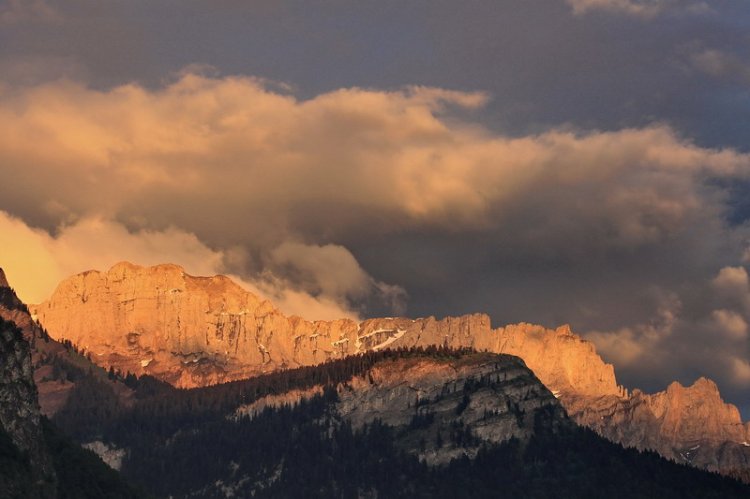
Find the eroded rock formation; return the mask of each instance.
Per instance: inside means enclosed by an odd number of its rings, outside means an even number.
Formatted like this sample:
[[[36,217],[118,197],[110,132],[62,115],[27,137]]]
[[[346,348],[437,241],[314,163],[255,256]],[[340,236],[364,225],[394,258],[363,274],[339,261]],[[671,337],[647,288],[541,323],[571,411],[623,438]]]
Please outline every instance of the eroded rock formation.
[[[377,420],[397,428],[409,427],[405,447],[429,464],[446,464],[452,459],[463,456],[473,458],[483,445],[504,442],[512,438],[527,440],[541,424],[545,431],[553,431],[561,425],[572,425],[559,402],[518,357],[486,353],[468,353],[454,358],[442,358],[426,355],[381,361],[364,374],[337,385],[337,399],[333,410],[335,421],[347,421],[356,430]],[[238,408],[234,417],[246,416],[253,417],[267,407],[292,406],[323,393],[324,386],[318,385],[307,390],[294,390],[278,395],[270,395]],[[472,437],[459,446],[449,441],[448,435],[458,429]],[[443,445],[435,443],[444,439]]]
[[[0,319],[0,429],[9,436],[14,446],[28,457],[33,484],[3,483],[4,493],[19,496],[29,493],[31,497],[56,497],[56,474],[45,442],[40,419],[40,411],[37,399],[37,392],[34,384],[29,345],[23,338],[21,331],[13,323]]]
[[[655,450],[660,454],[676,461],[716,471],[729,471],[733,469],[750,469],[750,425],[744,423],[736,406],[723,402],[715,382],[701,377],[692,386],[686,387],[674,382],[664,391],[649,395],[635,389],[630,397],[563,395],[561,399],[571,417],[578,423],[591,428],[609,439],[630,447]]]
[[[358,323],[349,319],[310,322],[298,317],[286,317],[270,303],[246,291],[224,276],[192,277],[173,264],[147,268],[121,262],[106,272],[89,271],[63,281],[50,299],[31,309],[54,338],[69,340],[93,354],[97,363],[138,374],[151,374],[180,387],[202,386],[285,368],[310,365],[368,350],[387,348],[435,345],[472,348],[521,356],[547,387],[557,392],[574,392],[580,394],[622,394],[622,388],[617,385],[612,366],[603,362],[592,345],[575,335],[566,326],[553,330],[528,324],[520,324],[492,330],[488,315],[478,314],[438,319],[431,317],[422,319],[390,318],[371,319]]]
[[[688,389],[674,383],[664,392],[648,395],[636,390],[631,394],[617,384],[613,368],[598,356],[593,345],[572,333],[567,325],[553,330],[530,324],[519,324],[493,329],[488,315],[480,314],[435,319],[379,318],[356,322],[348,320],[310,322],[298,317],[287,317],[267,301],[247,292],[226,277],[192,277],[173,264],[146,268],[122,262],[106,272],[90,271],[64,280],[49,300],[31,309],[55,339],[67,338],[93,354],[95,362],[138,374],[150,374],[181,387],[203,386],[281,369],[314,364],[360,352],[387,348],[440,345],[515,355],[522,358],[539,379],[555,394],[575,420],[613,440],[629,446],[653,449],[670,458],[711,469],[742,470],[750,467],[750,450],[747,425],[742,424],[736,407],[723,403],[713,382],[701,380]]]

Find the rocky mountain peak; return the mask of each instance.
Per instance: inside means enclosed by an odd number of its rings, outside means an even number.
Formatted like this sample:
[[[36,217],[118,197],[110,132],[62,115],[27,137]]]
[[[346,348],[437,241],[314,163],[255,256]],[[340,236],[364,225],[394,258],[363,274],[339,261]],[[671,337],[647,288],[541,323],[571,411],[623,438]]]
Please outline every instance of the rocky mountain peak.
[[[615,441],[656,451],[675,460],[685,452],[689,463],[721,469],[744,466],[750,459],[750,446],[744,446],[748,436],[735,407],[722,401],[715,383],[702,378],[688,388],[674,383],[666,391],[651,395],[635,390],[631,396],[617,383],[613,366],[602,361],[593,344],[575,335],[567,325],[552,329],[524,322],[493,329],[486,313],[444,318],[379,318],[356,322],[347,319],[310,322],[298,317],[287,317],[266,300],[251,294],[224,276],[194,277],[175,264],[143,267],[123,262],[104,272],[92,271],[64,280],[49,300],[32,308],[53,338],[66,338],[90,352],[99,363],[127,373],[149,374],[180,387],[204,386],[284,369],[317,364],[354,354],[390,348],[440,346],[508,354],[520,357],[576,420]],[[734,451],[719,453],[721,442],[732,442]],[[699,444],[705,455],[688,450]]]
[[[724,402],[715,383],[702,376],[690,386],[686,387],[676,382],[671,383],[666,391],[643,397],[657,418],[662,419],[662,432],[674,439],[682,441],[697,441],[705,439],[707,435],[719,442],[723,441],[744,442],[747,436],[739,411],[736,406]]]
[[[612,366],[604,363],[591,344],[574,335],[566,325],[554,330],[530,324],[519,324],[493,330],[489,316],[478,314],[442,318],[375,318],[358,323],[348,319],[310,322],[301,318],[285,316],[270,303],[245,290],[225,276],[191,277],[179,266],[170,264],[147,267],[121,261],[106,272],[91,271],[74,276],[62,282],[49,300],[31,309],[54,338],[66,338],[95,355],[99,361],[118,370],[153,375],[181,387],[201,386],[285,368],[309,365],[365,351],[387,348],[444,345],[454,348],[466,347],[520,356],[546,385],[555,391],[597,394],[620,394]]]
[[[0,266],[0,288],[9,287],[10,287],[5,274],[2,268]]]

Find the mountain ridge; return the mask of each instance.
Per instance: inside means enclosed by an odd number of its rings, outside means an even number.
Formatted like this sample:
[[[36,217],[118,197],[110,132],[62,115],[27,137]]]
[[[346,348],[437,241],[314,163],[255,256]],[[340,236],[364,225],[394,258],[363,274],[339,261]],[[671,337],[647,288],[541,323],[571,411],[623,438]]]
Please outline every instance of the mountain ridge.
[[[711,473],[671,463],[651,452],[641,452],[621,447],[570,421],[558,401],[517,356],[436,347],[372,351],[312,366],[271,373],[245,380],[187,390],[164,386],[156,392],[139,394],[135,406],[120,413],[94,409],[101,418],[92,421],[79,409],[68,422],[85,433],[84,438],[101,438],[124,453],[123,474],[158,495],[173,497],[425,497],[498,497],[499,493],[512,497],[617,497],[710,498],[747,497],[749,487]]]
[[[91,271],[63,280],[48,301],[30,308],[55,338],[68,338],[94,355],[96,361],[123,371],[152,375],[181,387],[204,386],[288,368],[314,364],[365,351],[388,348],[439,345],[520,356],[544,384],[558,397],[575,421],[627,446],[657,450],[665,457],[712,470],[750,469],[750,424],[743,423],[735,406],[723,402],[715,383],[701,381],[696,384],[712,405],[697,412],[682,402],[692,391],[673,383],[664,391],[648,395],[636,389],[631,393],[617,383],[613,367],[599,357],[593,344],[574,334],[567,325],[552,329],[526,323],[493,328],[486,313],[439,319],[377,318],[356,322],[349,319],[310,322],[298,317],[286,317],[268,301],[249,293],[225,276],[192,277],[174,263],[146,268],[122,261],[105,272]],[[675,430],[690,427],[693,433]]]
[[[275,369],[308,365],[366,350],[403,346],[423,346],[438,344],[521,355],[527,362],[537,364],[537,376],[555,391],[573,390],[577,393],[620,394],[625,390],[616,383],[613,367],[601,360],[592,344],[573,334],[567,325],[553,330],[525,323],[493,329],[486,313],[439,319],[375,318],[358,322],[348,319],[328,321],[308,321],[296,316],[285,317],[272,303],[244,290],[225,276],[197,277],[187,275],[181,267],[172,264],[144,267],[121,261],[106,272],[89,271],[64,280],[47,302],[31,307],[32,312],[57,339],[64,338],[97,355],[97,359],[122,370],[142,374],[152,374],[181,387],[199,386],[246,377]],[[179,361],[179,368],[170,373],[168,361]],[[589,372],[581,376],[582,368]]]

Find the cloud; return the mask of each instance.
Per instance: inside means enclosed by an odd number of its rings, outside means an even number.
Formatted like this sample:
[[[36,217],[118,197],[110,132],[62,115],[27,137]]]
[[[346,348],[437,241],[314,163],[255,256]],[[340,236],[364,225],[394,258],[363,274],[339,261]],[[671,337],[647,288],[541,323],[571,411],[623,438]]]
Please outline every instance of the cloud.
[[[728,185],[750,175],[750,155],[735,149],[699,146],[664,123],[602,131],[559,126],[528,135],[507,135],[482,126],[470,118],[489,99],[486,94],[415,86],[388,91],[351,87],[300,98],[281,85],[250,77],[201,75],[189,70],[170,82],[150,89],[135,83],[102,90],[66,80],[0,91],[0,203],[9,224],[56,279],[85,265],[104,268],[123,258],[145,263],[170,261],[198,268],[191,273],[230,273],[286,310],[313,318],[401,313],[406,302],[410,316],[490,311],[496,323],[525,320],[553,325],[568,322],[589,335],[631,383],[658,379],[661,387],[672,377],[691,374],[696,365],[739,390],[736,377],[727,370],[740,347],[741,319],[749,321],[738,301],[745,284],[738,261],[750,236],[746,224],[726,224]],[[50,281],[27,265],[1,263],[42,283]],[[98,230],[111,242],[86,245],[85,239],[96,240]],[[723,346],[706,356],[707,338]],[[73,250],[60,252],[66,241]]]
[[[211,274],[221,265],[222,256],[204,245],[192,234],[173,228],[162,231],[142,231],[135,233],[128,232],[122,225],[96,217],[82,219],[74,224],[62,227],[54,237],[44,230],[31,228],[21,220],[0,210],[0,233],[2,237],[0,248],[0,259],[11,283],[16,289],[22,299],[30,303],[38,303],[47,298],[62,279],[75,273],[93,269],[105,270],[118,261],[129,260],[147,265],[152,265],[172,260],[177,261],[189,271],[200,275]]]
[[[742,340],[747,339],[748,325],[742,315],[734,311],[723,309],[712,311],[712,317],[718,327],[720,333],[729,338],[735,340]]]
[[[711,10],[709,6],[706,2],[690,0],[565,0],[572,8],[575,15],[582,15],[594,11],[603,11],[628,15],[647,19],[651,19],[668,11],[695,13],[705,13]]]
[[[744,267],[723,267],[712,281],[712,287],[720,297],[727,300],[734,305],[738,305],[747,310],[750,310],[750,290],[748,274]]]
[[[663,379],[680,378],[685,382],[691,382],[699,375],[708,375],[718,380],[731,398],[743,393],[750,387],[750,369],[747,358],[750,348],[748,329],[750,294],[747,271],[742,267],[723,267],[706,284],[706,288],[694,298],[703,303],[693,302],[686,308],[675,294],[669,295],[650,322],[611,331],[591,331],[584,336],[593,341],[602,355],[617,365],[620,374],[633,376],[633,372],[641,373],[641,380],[661,371]]]
[[[402,288],[377,281],[367,274],[361,267],[349,250],[339,245],[308,245],[299,243],[285,242],[271,251],[267,267],[277,269],[277,273],[283,269],[292,276],[290,280],[299,284],[311,294],[333,297],[343,302],[349,299],[361,299],[375,294],[384,299],[397,311],[402,311],[404,307],[405,292]]]
[[[0,5],[0,25],[7,24],[14,24],[32,22],[42,22],[47,23],[61,21],[61,14],[45,0],[5,0],[4,5]]]
[[[8,181],[0,189],[7,206],[42,223],[58,224],[61,209],[77,217],[93,212],[130,216],[129,223],[176,223],[182,226],[217,226],[229,233],[224,223],[278,246],[297,225],[332,239],[355,227],[363,228],[361,215],[377,215],[367,230],[374,232],[427,225],[443,229],[493,226],[519,206],[557,208],[581,223],[602,226],[605,244],[647,244],[680,230],[688,219],[703,208],[694,183],[697,176],[746,174],[750,157],[730,150],[710,150],[693,145],[664,125],[610,132],[581,132],[554,129],[538,135],[516,138],[495,135],[473,125],[441,119],[445,104],[474,107],[483,101],[483,95],[418,88],[395,92],[343,89],[303,101],[264,88],[259,80],[237,77],[209,78],[188,73],[170,86],[152,91],[132,84],[100,92],[66,80],[0,96],[0,158]],[[546,198],[531,198],[531,192],[548,189]],[[585,206],[574,197],[586,195]],[[34,192],[36,200],[21,193]]]
[[[736,381],[746,386],[750,385],[750,363],[746,359],[734,357],[731,360],[731,364],[732,372]]]
[[[73,274],[92,269],[105,270],[118,261],[126,260],[142,265],[154,265],[167,262],[177,262],[193,275],[213,275],[226,272],[225,261],[229,253],[210,249],[193,234],[172,227],[162,231],[143,230],[131,232],[116,222],[99,218],[86,218],[60,228],[54,236],[43,230],[31,228],[22,221],[0,210],[0,232],[3,242],[0,246],[0,260],[10,282],[21,298],[28,303],[38,303],[46,299],[61,280]],[[356,318],[358,313],[347,307],[344,295],[328,294],[329,289],[323,289],[314,295],[296,289],[285,280],[267,274],[264,279],[252,281],[236,276],[231,276],[248,290],[271,300],[284,312],[312,319]],[[362,279],[372,281],[351,257],[348,270],[358,273]],[[326,284],[337,287],[335,280],[329,276]],[[289,262],[294,263],[295,259],[290,257]],[[318,276],[314,276],[314,284]]]
[[[673,294],[666,294],[656,289],[657,299],[661,302],[655,315],[649,322],[621,328],[615,331],[591,331],[585,334],[586,338],[594,343],[600,353],[620,367],[626,368],[636,365],[642,368],[645,364],[660,360],[659,351],[672,334],[678,322],[682,305],[678,297]]]
[[[733,81],[737,81],[746,85],[750,84],[750,62],[728,52],[715,49],[704,49],[691,53],[690,61],[695,68],[704,73],[717,78]]]

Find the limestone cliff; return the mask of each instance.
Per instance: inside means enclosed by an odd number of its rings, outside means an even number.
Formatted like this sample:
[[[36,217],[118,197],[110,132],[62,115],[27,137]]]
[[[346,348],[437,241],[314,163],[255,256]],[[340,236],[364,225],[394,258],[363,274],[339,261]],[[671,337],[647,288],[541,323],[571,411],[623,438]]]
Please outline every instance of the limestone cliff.
[[[355,378],[339,389],[338,413],[356,428],[378,419],[389,425],[419,427],[410,437],[415,442],[421,439],[426,443],[424,448],[412,447],[427,464],[444,464],[455,458],[463,456],[474,457],[483,444],[504,442],[514,437],[523,440],[530,438],[541,419],[549,428],[569,424],[562,406],[517,357],[491,354],[475,354],[456,361],[449,362],[432,359],[409,359],[382,363],[371,370],[367,376]],[[447,431],[454,426],[464,428],[475,439],[459,447],[449,445],[438,447],[433,444],[439,431]]]
[[[90,271],[64,280],[49,300],[31,309],[55,339],[67,338],[93,354],[95,362],[138,374],[148,373],[180,387],[203,386],[281,369],[314,364],[364,351],[401,347],[444,345],[519,356],[543,383],[554,393],[577,422],[592,428],[611,439],[626,445],[657,450],[662,455],[703,467],[725,471],[748,469],[748,428],[742,425],[736,407],[723,403],[714,384],[704,379],[687,389],[675,384],[660,394],[648,395],[636,390],[631,395],[617,384],[613,368],[598,356],[593,345],[572,333],[567,325],[553,330],[527,323],[493,329],[488,315],[478,314],[438,319],[379,318],[356,322],[348,320],[310,322],[298,317],[287,317],[267,301],[250,294],[224,276],[192,277],[173,264],[147,268],[121,262],[106,272]]]
[[[750,433],[747,425],[743,424],[738,409],[722,400],[717,385],[706,378],[700,378],[692,386],[686,387],[674,382],[664,391],[653,394],[647,394],[635,389],[630,397],[616,397],[612,396],[592,397],[564,395],[561,399],[572,418],[578,423],[589,427],[609,439],[630,447],[655,450],[660,454],[676,461],[716,471],[750,470]]]
[[[74,276],[62,282],[49,300],[31,309],[54,338],[69,340],[93,354],[97,363],[138,374],[148,373],[181,387],[202,386],[285,368],[310,365],[364,351],[386,348],[435,345],[472,348],[521,356],[546,386],[555,391],[588,394],[620,394],[612,366],[604,363],[596,353],[592,344],[572,334],[567,327],[551,330],[525,323],[493,330],[488,315],[478,314],[439,320],[432,317],[421,319],[389,318],[371,319],[358,323],[348,319],[310,322],[298,317],[286,317],[269,302],[249,293],[225,277],[192,277],[173,264],[147,268],[121,262],[106,272],[91,271]]]
[[[474,457],[482,446],[503,442],[513,438],[527,441],[542,425],[547,432],[571,424],[559,402],[518,357],[486,353],[467,353],[456,357],[445,358],[423,355],[380,361],[366,372],[336,386],[337,395],[332,414],[334,421],[347,421],[356,430],[377,420],[389,426],[410,429],[404,435],[404,446],[429,465],[446,464],[452,459],[463,456]],[[282,394],[269,395],[237,409],[234,415],[254,417],[266,407],[293,406],[302,401],[323,393],[324,386],[318,385],[305,390],[291,390]],[[460,446],[447,437],[460,429],[467,436]],[[435,443],[442,439],[446,440],[440,446]]]
[[[108,385],[118,396],[124,404],[130,403],[132,393],[125,385],[108,379],[106,371],[70,347],[62,344],[49,336],[45,330],[32,318],[27,307],[17,296],[5,277],[4,273],[0,267],[0,319],[13,322],[20,330],[30,349],[33,378],[38,394],[38,401],[43,414],[51,418],[64,405],[79,380],[85,377],[93,377]]]
[[[37,394],[33,379],[29,346],[23,338],[21,331],[12,323],[0,319],[0,429],[9,436],[15,448],[28,456],[32,483],[5,483],[4,476],[0,480],[5,494],[20,496],[28,494],[32,497],[56,497],[56,476],[51,457],[46,446],[40,420],[40,410],[37,401]]]

